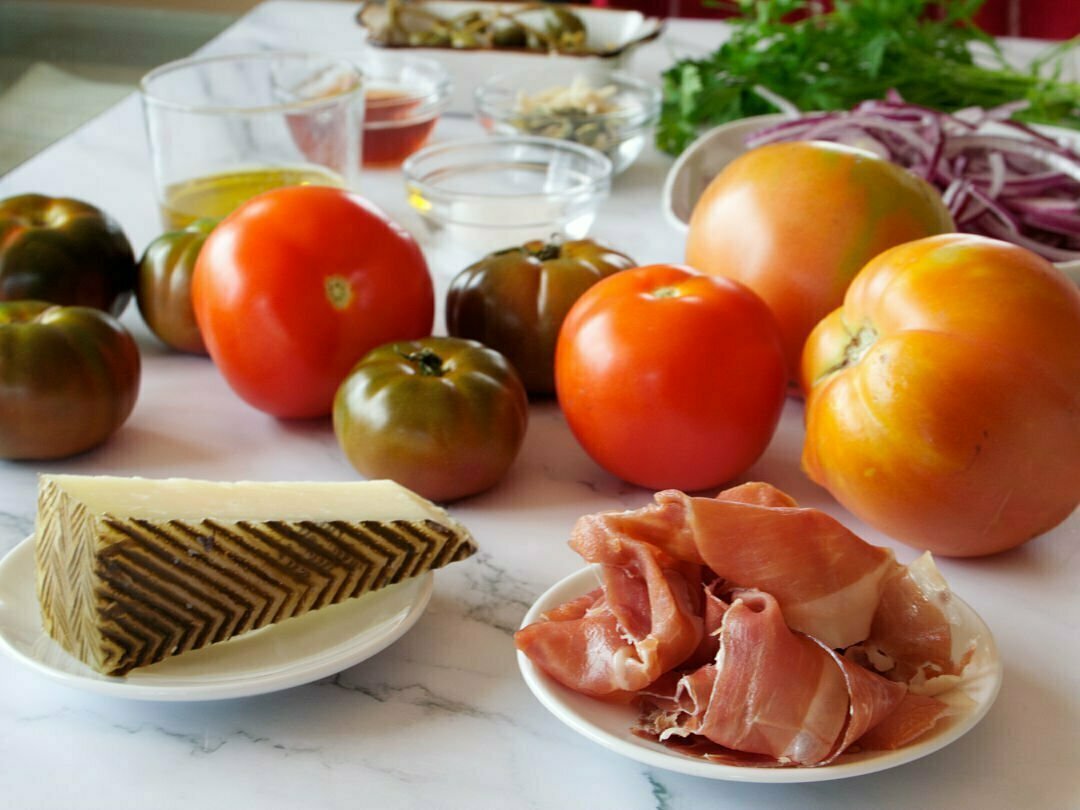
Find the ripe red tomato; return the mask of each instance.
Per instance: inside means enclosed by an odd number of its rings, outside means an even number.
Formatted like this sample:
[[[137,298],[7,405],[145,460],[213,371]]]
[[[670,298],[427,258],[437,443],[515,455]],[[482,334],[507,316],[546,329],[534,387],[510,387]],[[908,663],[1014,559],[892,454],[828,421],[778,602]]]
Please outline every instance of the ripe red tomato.
[[[701,274],[687,267],[656,265],[619,272],[590,287],[568,312],[557,341],[555,367],[557,397],[571,430],[591,457],[609,472],[646,488],[697,490],[722,484],[746,470],[763,453],[776,427],[786,390],[786,372],[780,332],[766,304],[749,289],[729,279]]]
[[[809,476],[858,517],[907,544],[949,556],[977,556],[1009,549],[1049,530],[1070,515],[1080,502],[1080,295],[1066,276],[1040,257],[1016,245],[972,235],[951,234],[917,240],[886,251],[868,264],[850,285],[842,307],[823,320],[808,337],[801,375],[807,395],[803,465]]]
[[[312,185],[276,189],[246,202],[216,227],[200,251],[193,278],[192,298],[198,325],[213,360],[234,390],[251,405],[281,418],[302,418],[329,415],[336,389],[357,361],[371,349],[389,341],[414,339],[430,335],[434,318],[434,288],[424,257],[411,236],[363,198],[340,189]]]
[[[863,265],[881,251],[907,241],[956,229],[939,193],[928,183],[895,164],[862,150],[826,142],[794,142],[768,145],[749,151],[732,162],[712,181],[693,210],[686,248],[687,263],[702,271],[726,276],[747,285],[765,300],[776,316],[784,341],[790,377],[797,380],[803,343],[815,324],[840,304],[847,286]]]

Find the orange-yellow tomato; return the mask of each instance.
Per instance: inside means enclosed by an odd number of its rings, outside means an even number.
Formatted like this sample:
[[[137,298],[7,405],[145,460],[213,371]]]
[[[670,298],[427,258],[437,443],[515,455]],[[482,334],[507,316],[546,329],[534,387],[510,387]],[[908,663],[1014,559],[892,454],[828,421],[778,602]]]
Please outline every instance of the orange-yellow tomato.
[[[915,241],[887,251],[868,264],[850,285],[842,307],[823,320],[808,338],[802,364],[802,383],[807,395],[803,469],[855,515],[905,543],[951,557],[990,554],[1020,545],[1065,520],[1080,500],[1080,291],[1057,269],[1033,253],[1007,243],[976,236],[949,234]]]
[[[685,260],[700,271],[730,277],[750,287],[770,306],[780,325],[790,377],[796,379],[803,343],[815,324],[839,305],[852,278],[874,255],[903,242],[955,230],[950,214],[934,187],[898,166],[863,150],[825,142],[795,142],[767,145],[745,153],[727,166],[709,185],[692,212]]]

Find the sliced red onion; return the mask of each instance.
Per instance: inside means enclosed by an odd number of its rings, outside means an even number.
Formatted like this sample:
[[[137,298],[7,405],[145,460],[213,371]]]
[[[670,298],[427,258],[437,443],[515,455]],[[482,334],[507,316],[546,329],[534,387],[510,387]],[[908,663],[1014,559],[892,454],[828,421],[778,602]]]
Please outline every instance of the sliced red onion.
[[[1080,152],[1010,117],[1028,105],[1024,100],[988,109],[969,107],[951,115],[905,102],[896,91],[890,91],[884,99],[866,101],[847,112],[813,113],[785,120],[752,133],[745,142],[748,149],[779,141],[824,140],[860,146],[889,159],[938,187],[960,230],[1006,239],[1056,261],[1080,260]]]
[[[798,107],[784,97],[774,92],[765,86],[758,84],[753,87],[753,91],[762,98],[777,108],[780,112],[791,115],[800,115]]]

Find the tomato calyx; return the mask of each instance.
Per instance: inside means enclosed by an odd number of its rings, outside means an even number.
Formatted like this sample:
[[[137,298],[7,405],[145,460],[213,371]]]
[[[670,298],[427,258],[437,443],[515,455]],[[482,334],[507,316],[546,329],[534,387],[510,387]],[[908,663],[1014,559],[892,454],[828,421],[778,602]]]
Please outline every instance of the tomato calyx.
[[[339,311],[347,309],[353,300],[354,295],[353,288],[350,282],[342,276],[336,275],[326,276],[324,287],[327,299],[333,308]]]
[[[658,299],[679,297],[680,293],[679,289],[673,285],[665,285],[650,291],[649,295],[654,298],[658,298]]]
[[[865,354],[876,341],[878,333],[870,324],[863,324],[852,336],[845,348],[841,366],[845,367],[857,364]]]
[[[435,351],[427,346],[415,352],[399,352],[404,359],[416,367],[421,376],[429,376],[442,377],[446,372],[444,361]]]
[[[865,323],[856,330],[849,332],[849,340],[844,346],[843,351],[838,361],[824,370],[816,380],[823,379],[847,368],[857,365],[877,340],[878,334],[872,325]]]
[[[544,262],[559,258],[561,256],[563,244],[561,239],[557,237],[552,237],[551,241],[545,243],[538,249],[529,249],[532,256],[539,261]]]
[[[70,219],[68,212],[54,200],[38,207],[32,207],[27,210],[17,211],[11,217],[14,222],[24,230],[52,229],[64,227]]]
[[[25,300],[23,301],[7,302],[0,312],[0,326],[15,325],[33,325],[47,322],[52,314],[61,312],[62,308],[57,305],[48,302],[33,300]]]
[[[531,258],[540,262],[545,262],[562,258],[565,241],[561,234],[555,232],[546,241],[538,239],[528,241],[519,247],[515,246],[491,255],[500,255],[504,253],[519,253],[523,252]]]

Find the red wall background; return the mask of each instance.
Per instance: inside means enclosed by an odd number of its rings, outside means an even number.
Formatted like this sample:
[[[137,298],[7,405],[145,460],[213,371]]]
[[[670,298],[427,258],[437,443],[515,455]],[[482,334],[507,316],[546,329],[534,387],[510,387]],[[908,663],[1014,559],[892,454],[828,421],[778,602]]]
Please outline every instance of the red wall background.
[[[987,0],[975,19],[990,34],[1047,39],[1066,39],[1080,35],[1080,0]],[[636,9],[651,16],[674,17],[721,18],[731,16],[731,12],[706,6],[702,0],[593,0],[593,5]]]

